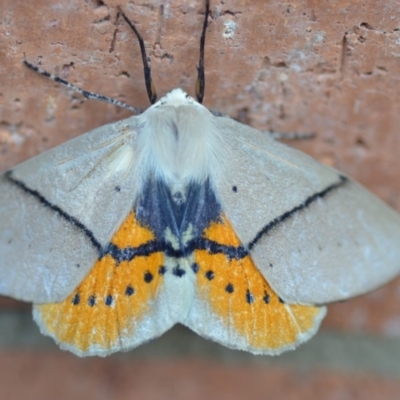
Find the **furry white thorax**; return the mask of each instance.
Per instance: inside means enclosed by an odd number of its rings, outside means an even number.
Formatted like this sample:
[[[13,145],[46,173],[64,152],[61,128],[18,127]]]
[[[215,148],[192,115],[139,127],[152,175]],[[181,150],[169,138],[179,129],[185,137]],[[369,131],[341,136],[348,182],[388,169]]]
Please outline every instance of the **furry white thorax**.
[[[139,116],[140,132],[136,139],[138,163],[141,167],[141,174],[143,178],[148,177],[150,172],[158,178],[164,180],[173,192],[180,192],[189,182],[202,183],[210,176],[210,172],[217,173],[223,154],[223,149],[220,142],[221,136],[214,123],[215,116],[206,108],[190,97],[180,89],[174,89]]]

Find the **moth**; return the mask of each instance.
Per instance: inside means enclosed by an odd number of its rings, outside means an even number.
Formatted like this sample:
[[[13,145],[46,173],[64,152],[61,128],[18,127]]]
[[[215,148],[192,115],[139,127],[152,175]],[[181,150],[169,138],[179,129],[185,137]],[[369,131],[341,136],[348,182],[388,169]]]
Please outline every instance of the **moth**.
[[[259,354],[275,355],[296,347],[314,334],[326,312],[326,304],[359,295],[381,286],[400,273],[400,216],[383,202],[340,172],[322,165],[305,154],[277,142],[272,136],[210,111],[201,104],[204,93],[204,45],[210,3],[206,0],[195,99],[176,88],[157,101],[141,36],[122,12],[141,44],[146,85],[151,105],[147,110],[124,120],[100,127],[12,168],[0,176],[0,294],[34,303],[33,316],[43,333],[54,338],[60,346],[80,356],[95,355],[104,356],[117,351],[130,349],[161,335],[177,323],[185,325],[200,335],[232,348]],[[109,101],[124,106],[120,102],[79,89],[25,61],[28,67],[80,92],[86,97]]]

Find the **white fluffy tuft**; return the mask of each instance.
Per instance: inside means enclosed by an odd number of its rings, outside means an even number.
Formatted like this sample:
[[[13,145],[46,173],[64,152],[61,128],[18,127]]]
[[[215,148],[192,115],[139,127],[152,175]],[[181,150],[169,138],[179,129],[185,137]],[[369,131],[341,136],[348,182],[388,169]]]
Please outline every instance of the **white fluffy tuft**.
[[[217,173],[223,163],[224,151],[221,141],[221,136],[214,122],[215,117],[209,111],[180,89],[174,89],[140,116],[140,132],[137,137],[136,147],[138,151],[138,160],[137,164],[140,169],[139,176],[148,177],[150,173],[165,181],[173,191],[181,189],[191,182],[202,183],[210,176],[210,172]]]

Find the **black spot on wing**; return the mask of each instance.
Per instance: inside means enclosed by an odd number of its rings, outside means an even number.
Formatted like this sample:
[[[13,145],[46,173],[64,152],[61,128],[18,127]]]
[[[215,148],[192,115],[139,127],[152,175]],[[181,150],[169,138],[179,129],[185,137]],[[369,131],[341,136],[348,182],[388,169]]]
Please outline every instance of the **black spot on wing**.
[[[255,301],[254,296],[248,289],[246,292],[246,301],[248,304],[252,304]]]
[[[210,281],[214,279],[214,275],[215,276],[213,271],[211,270],[210,270],[205,273],[205,277]]]
[[[125,295],[130,296],[134,294],[134,292],[135,292],[133,287],[129,285],[126,287],[125,294]]]
[[[146,271],[144,275],[144,281],[147,283],[151,283],[153,279],[153,275],[148,271]]]
[[[172,271],[173,275],[179,277],[181,277],[185,275],[186,271],[184,269],[180,268],[179,264],[178,266],[174,267]]]
[[[80,297],[79,293],[76,293],[73,298],[72,300],[72,304],[74,305],[78,305],[80,302]]]
[[[113,299],[112,295],[108,295],[105,300],[105,305],[110,306],[113,304]]]
[[[197,271],[198,273],[200,267],[199,266],[197,263],[193,263],[191,266],[192,271],[196,274],[197,274]]]
[[[225,288],[225,291],[230,294],[234,292],[234,286],[230,283],[228,283]]]
[[[94,295],[90,295],[92,296],[89,296],[88,301],[88,305],[92,307],[96,304],[96,299]]]

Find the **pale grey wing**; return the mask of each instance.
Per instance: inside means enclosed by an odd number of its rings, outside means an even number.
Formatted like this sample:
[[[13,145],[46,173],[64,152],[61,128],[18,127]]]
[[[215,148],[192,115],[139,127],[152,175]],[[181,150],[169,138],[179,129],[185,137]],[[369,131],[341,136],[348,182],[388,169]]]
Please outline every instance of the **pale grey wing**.
[[[285,301],[306,304],[320,304],[340,300],[372,290],[385,283],[400,273],[400,216],[379,199],[360,186],[334,170],[322,165],[303,153],[276,142],[263,133],[226,118],[218,118],[215,122],[224,139],[225,156],[224,172],[214,177],[215,189],[225,212],[242,242],[249,249],[252,259],[270,284]]]
[[[136,134],[136,121],[134,116],[126,120],[100,127],[19,165],[0,176],[0,293],[26,301],[41,302],[61,301],[71,293],[89,271],[115,231],[129,212],[134,202],[136,177],[134,171],[135,150],[130,139]]]

